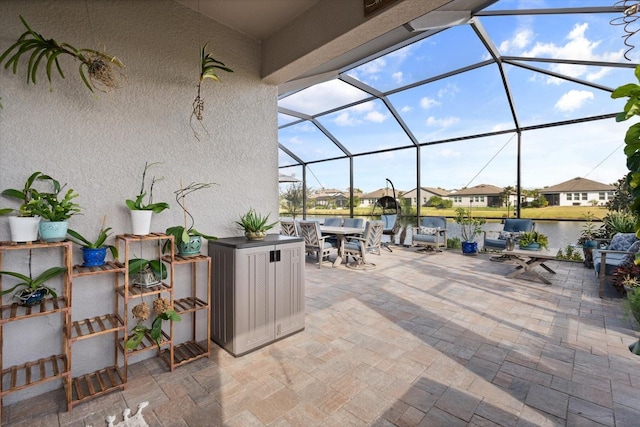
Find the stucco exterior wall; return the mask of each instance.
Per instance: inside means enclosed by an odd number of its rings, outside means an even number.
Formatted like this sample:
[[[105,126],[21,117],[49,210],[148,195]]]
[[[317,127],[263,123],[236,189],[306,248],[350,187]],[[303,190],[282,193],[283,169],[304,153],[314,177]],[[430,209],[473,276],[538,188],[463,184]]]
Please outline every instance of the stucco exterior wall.
[[[26,84],[26,59],[21,60],[17,75],[0,68],[0,96],[4,107],[0,112],[0,189],[21,187],[32,172],[41,170],[78,191],[83,213],[70,219],[70,227],[85,235],[94,235],[104,215],[116,234],[130,232],[130,218],[124,202],[138,193],[144,162],[163,162],[151,171],[165,178],[155,186],[154,201],[167,201],[172,208],[154,217],[151,230],[160,231],[182,223],[182,212],[175,202],[173,191],[191,182],[216,182],[215,188],[202,191],[187,199],[199,231],[221,237],[241,234],[233,222],[251,207],[275,220],[278,216],[277,88],[260,79],[260,48],[257,42],[170,0],[82,1],[0,0],[0,51],[7,49],[24,31],[19,14],[44,37],[66,42],[78,48],[94,48],[114,54],[126,64],[126,79],[120,89],[107,93],[92,94],[83,84],[77,72],[78,63],[69,58],[59,58],[66,77],[62,79],[54,72],[51,92],[43,68],[38,72],[38,85]],[[5,366],[32,360],[52,341],[51,355],[56,352],[61,340],[50,337],[60,333],[60,325],[45,316],[23,322],[14,322],[5,329],[3,355]],[[201,132],[200,142],[195,139],[189,121],[199,75],[199,49],[207,41],[214,57],[234,70],[232,74],[220,72],[221,84],[207,80],[203,86],[205,103],[204,122],[209,134]],[[83,284],[83,292],[74,290],[73,317],[90,315],[98,304],[110,304],[113,299],[113,278],[100,278]],[[92,370],[113,353],[96,350],[89,344],[73,354],[73,376]],[[26,257],[13,254],[3,258],[2,270],[28,271]],[[5,397],[5,404],[47,391],[42,387],[36,387]],[[58,254],[42,254],[34,264],[34,270],[43,271],[49,263],[59,262]],[[10,239],[7,217],[0,217],[0,242]],[[18,207],[12,201],[0,197],[0,207]],[[81,263],[80,249],[74,249],[75,263]],[[155,352],[147,352],[144,357],[153,357]],[[46,387],[60,387],[59,381]],[[27,341],[29,345],[15,345]]]

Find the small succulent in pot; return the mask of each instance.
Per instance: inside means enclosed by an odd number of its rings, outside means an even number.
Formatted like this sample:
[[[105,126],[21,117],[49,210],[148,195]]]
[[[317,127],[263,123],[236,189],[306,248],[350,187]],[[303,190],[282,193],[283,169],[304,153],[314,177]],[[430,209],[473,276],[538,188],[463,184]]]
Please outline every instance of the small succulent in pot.
[[[264,216],[256,212],[254,208],[250,208],[248,212],[241,216],[239,221],[235,222],[240,228],[244,230],[246,236],[250,239],[259,239],[263,238],[268,230],[272,228],[278,222],[274,222],[269,224],[268,221],[270,214]]]

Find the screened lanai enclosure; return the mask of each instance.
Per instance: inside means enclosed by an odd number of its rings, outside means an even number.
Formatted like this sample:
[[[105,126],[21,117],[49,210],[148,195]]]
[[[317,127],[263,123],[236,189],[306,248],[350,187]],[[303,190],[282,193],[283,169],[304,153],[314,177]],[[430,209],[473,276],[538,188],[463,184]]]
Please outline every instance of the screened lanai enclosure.
[[[453,1],[448,8],[427,14],[394,31],[399,41],[393,45],[380,44],[380,49],[346,63],[332,64],[280,89],[279,108],[279,172],[301,179],[306,189],[329,189],[373,191],[381,188],[388,177],[402,193],[417,189],[419,201],[422,187],[457,190],[483,184],[504,187],[511,186],[518,192],[516,214],[520,213],[521,189],[540,189],[580,177],[610,185],[625,175],[624,134],[629,123],[615,123],[615,113],[621,111],[625,100],[612,100],[610,94],[617,86],[636,81],[633,72],[638,62],[640,35],[635,35],[638,1],[590,0],[503,0],[495,1]]]

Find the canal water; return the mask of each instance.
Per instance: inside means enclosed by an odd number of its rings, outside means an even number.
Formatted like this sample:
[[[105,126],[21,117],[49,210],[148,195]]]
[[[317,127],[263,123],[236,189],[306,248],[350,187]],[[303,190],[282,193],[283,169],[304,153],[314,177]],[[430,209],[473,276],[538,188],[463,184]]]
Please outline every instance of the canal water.
[[[535,230],[540,232],[548,236],[549,242],[549,247],[562,249],[564,250],[569,244],[576,244],[584,227],[585,222],[581,221],[535,220]],[[447,238],[461,237],[460,226],[451,219],[447,219]],[[411,227],[415,225],[415,218],[403,218],[402,222],[402,226],[409,225],[410,227],[407,231],[404,244],[411,245]],[[488,222],[481,227],[485,231],[501,231],[504,225],[498,220]],[[326,217],[308,217],[307,220],[316,220],[322,223]],[[483,236],[481,235],[475,239],[479,243],[480,249],[482,246]],[[396,237],[396,243],[400,244],[399,240],[400,232]],[[361,217],[366,221],[372,219],[371,217]],[[595,228],[599,228],[601,223],[597,222]]]

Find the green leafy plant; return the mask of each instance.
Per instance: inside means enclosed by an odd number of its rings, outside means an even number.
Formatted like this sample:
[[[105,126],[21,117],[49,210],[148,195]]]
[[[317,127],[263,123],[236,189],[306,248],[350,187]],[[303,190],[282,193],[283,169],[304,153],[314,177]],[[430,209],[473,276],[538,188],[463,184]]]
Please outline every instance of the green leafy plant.
[[[248,212],[241,216],[239,221],[235,221],[237,225],[246,232],[265,232],[273,227],[278,222],[275,222],[268,224],[268,221],[270,214],[263,216],[259,214],[251,207]]]
[[[53,180],[50,176],[46,175],[41,172],[34,172],[26,181],[22,189],[6,189],[2,191],[1,195],[5,197],[15,199],[21,202],[21,204],[18,210],[18,215],[22,217],[32,217],[37,215],[33,213],[29,204],[34,196],[37,196],[38,192],[34,187],[34,183],[37,181],[48,180]],[[8,214],[15,210],[11,208],[0,209],[0,214]]]
[[[134,258],[129,260],[128,265],[129,275],[139,273],[149,268],[156,276],[162,280],[166,279],[168,275],[168,271],[167,268],[162,261],[157,259],[153,260],[149,260],[142,258]]]
[[[159,162],[151,163],[145,162],[145,165],[142,176],[142,181],[140,191],[135,200],[127,199],[126,202],[127,207],[132,210],[150,210],[157,214],[166,209],[170,209],[168,203],[162,202],[153,203],[153,192],[154,186],[157,181],[162,180],[162,178],[153,177],[149,188],[148,197],[145,188],[146,175],[149,168],[160,163]],[[144,200],[146,196],[148,201],[146,203]]]
[[[34,278],[31,273],[31,262],[29,268],[29,276],[17,272],[7,271],[0,271],[0,274],[14,277],[22,281],[10,288],[0,292],[0,295],[5,295],[12,292],[17,291],[15,296],[19,296],[21,300],[29,297],[28,296],[38,291],[43,290],[45,291],[45,295],[50,295],[54,298],[57,298],[57,292],[52,288],[43,284],[51,279],[64,273],[67,271],[67,267],[52,267],[46,270]]]
[[[153,321],[150,328],[142,323],[146,319],[146,315],[140,318],[139,323],[130,331],[130,335],[125,344],[125,348],[132,350],[138,347],[144,338],[144,337],[148,332],[150,337],[156,344],[159,347],[162,341],[162,321],[181,321],[181,317],[177,313],[170,305],[169,301],[163,298],[159,298],[154,301],[153,307],[157,317]]]
[[[195,222],[193,217],[187,208],[186,203],[186,196],[200,190],[209,188],[216,183],[192,183],[183,188],[182,183],[180,189],[174,192],[176,201],[183,211],[184,225],[171,227],[166,229],[166,234],[172,235],[174,236],[175,244],[181,243],[188,243],[190,239],[190,236],[199,236],[208,240],[217,240],[217,237],[205,234],[198,231],[193,227]]]
[[[537,243],[541,247],[546,249],[548,246],[548,237],[540,232],[534,231],[528,232],[521,232],[519,236],[519,244],[521,247],[525,246],[529,246],[530,244]]]
[[[454,221],[461,226],[461,230],[462,240],[466,242],[472,242],[482,231],[482,227],[487,221],[483,218],[473,218],[471,212],[471,208],[465,209],[460,207],[455,210],[456,214],[454,218]]]
[[[85,248],[94,249],[105,247],[109,249],[114,259],[118,260],[118,250],[116,246],[104,243],[111,234],[111,227],[106,227],[106,214],[103,219],[102,224],[97,237],[96,240],[91,241],[83,236],[75,230],[69,229],[66,231],[70,236],[71,241]]]
[[[624,151],[627,158],[627,167],[629,171],[627,177],[627,181],[632,199],[631,210],[635,216],[635,231],[637,235],[640,234],[640,123],[637,122],[628,128],[624,139],[625,144]],[[611,94],[611,98],[615,99],[624,98],[628,98],[622,111],[616,115],[616,122],[621,122],[640,115],[640,85],[635,83],[629,83],[616,88]],[[640,65],[637,65],[634,71],[635,78],[640,84]],[[636,254],[636,263],[640,262],[640,256]]]
[[[50,90],[52,90],[51,81],[52,70],[54,65],[60,76],[65,77],[59,62],[59,56],[64,55],[69,55],[80,62],[79,73],[83,82],[90,91],[97,89],[102,91],[118,87],[118,75],[113,67],[123,68],[123,64],[114,56],[91,49],[78,49],[67,43],[59,43],[52,39],[46,39],[30,27],[24,18],[20,16],[21,21],[26,29],[16,42],[7,49],[0,57],[0,65],[6,58],[5,70],[12,66],[13,74],[17,73],[19,60],[22,55],[31,51],[27,69],[27,81],[35,84],[39,65],[46,59],[45,69],[47,78],[50,84]]]
[[[635,219],[633,215],[629,213],[621,211],[612,211],[607,214],[603,220],[606,233],[603,237],[608,238],[618,233],[628,233],[635,232]]]
[[[575,249],[571,244],[566,246],[564,254],[562,249],[559,249],[556,258],[564,260],[582,262],[584,261],[582,256],[580,252]]]
[[[201,49],[200,54],[200,72],[199,81],[197,87],[197,95],[192,105],[192,111],[190,119],[190,124],[194,117],[198,120],[205,131],[206,131],[202,123],[204,108],[204,100],[201,96],[201,85],[207,78],[217,82],[221,82],[217,74],[217,70],[220,70],[228,72],[233,72],[233,70],[225,66],[225,64],[213,58],[211,54],[206,52],[208,44],[207,42]],[[197,132],[191,126],[197,139],[199,139]]]
[[[49,193],[41,192],[33,192],[33,196],[27,205],[29,210],[34,214],[50,221],[65,221],[82,210],[79,205],[72,200],[80,196],[72,189],[68,189],[60,200],[59,196],[62,192],[66,184],[61,186],[59,182],[54,179],[49,179],[53,187],[53,192]]]
[[[461,249],[462,247],[461,243],[461,239],[457,237],[452,237],[454,238],[448,238],[447,241],[447,248],[450,249]]]

